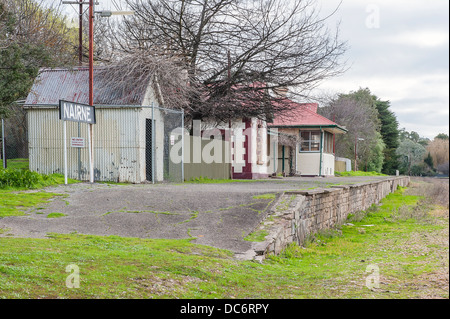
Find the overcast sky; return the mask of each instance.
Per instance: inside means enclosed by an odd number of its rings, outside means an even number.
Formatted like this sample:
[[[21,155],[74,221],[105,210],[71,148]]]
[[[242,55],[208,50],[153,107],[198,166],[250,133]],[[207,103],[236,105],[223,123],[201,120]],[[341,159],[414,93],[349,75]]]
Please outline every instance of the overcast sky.
[[[393,1],[383,0],[343,0],[339,10],[330,22],[332,24],[341,21],[340,30],[341,39],[348,41],[349,48],[346,55],[350,68],[343,76],[324,82],[320,88],[325,91],[346,93],[357,90],[359,87],[368,88],[381,99],[390,101],[392,111],[396,114],[400,127],[410,131],[416,131],[422,136],[431,139],[439,133],[449,134],[449,0],[397,0]],[[339,4],[339,0],[320,1],[323,13],[330,12]]]
[[[343,0],[338,10],[328,23],[332,29],[340,20],[340,39],[348,42],[349,48],[344,58],[348,62],[349,70],[341,76],[324,82],[318,89],[326,93],[347,93],[366,87],[382,100],[390,100],[391,110],[396,114],[400,127],[410,131],[416,131],[421,136],[431,139],[439,133],[449,133],[449,0]],[[341,0],[318,0],[323,15],[331,13],[339,4]],[[96,9],[115,9],[110,0],[97,0],[101,3]],[[124,3],[124,0],[114,0],[119,3]]]

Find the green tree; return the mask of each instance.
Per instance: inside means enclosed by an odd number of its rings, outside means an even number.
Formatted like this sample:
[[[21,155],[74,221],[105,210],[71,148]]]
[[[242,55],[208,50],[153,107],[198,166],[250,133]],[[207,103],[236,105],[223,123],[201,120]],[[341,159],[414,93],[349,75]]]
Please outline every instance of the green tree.
[[[368,88],[360,89],[346,94],[340,94],[329,102],[323,107],[318,110],[320,114],[346,127],[349,133],[336,136],[336,155],[342,157],[353,159],[355,158],[355,146],[357,147],[358,169],[381,172],[384,160],[384,150],[386,145],[380,132],[381,128],[381,123],[376,105],[376,97],[372,95]]]
[[[425,165],[426,163],[430,169],[434,169],[434,166],[433,159],[430,152],[429,151],[427,157],[425,157],[424,161]]]
[[[383,164],[384,166],[385,157],[384,153],[386,146],[382,138],[381,137],[380,133],[376,132],[378,136],[376,140],[376,144],[372,146],[370,154],[368,158],[368,160],[367,165],[365,170],[368,171],[382,172]]]
[[[25,43],[21,45],[13,44],[4,49],[0,53],[0,65],[2,65],[2,69],[0,73],[0,107],[2,107],[1,113],[6,114],[7,112],[5,108],[17,100],[26,97],[27,94],[34,80],[38,73],[40,66],[47,65],[50,61],[50,54],[43,45],[36,45]]]
[[[449,140],[449,135],[444,133],[440,133],[434,138],[436,139]]]
[[[336,155],[354,159],[355,155],[355,141],[357,141],[358,166],[359,168],[393,175],[398,167],[398,156],[395,151],[398,146],[398,140],[399,136],[398,123],[394,113],[389,110],[390,105],[390,101],[382,101],[372,94],[368,88],[361,89],[345,94],[339,94],[337,98],[332,100],[326,106],[319,109],[320,114],[348,128],[348,134],[336,137]]]
[[[417,170],[422,166],[426,151],[425,147],[418,143],[410,139],[405,139],[400,142],[399,146],[396,151],[397,155],[399,156],[400,164],[399,170],[401,174],[406,174],[410,175],[414,173],[414,175],[418,175]],[[411,170],[415,166],[414,172]]]
[[[9,107],[14,101],[25,98],[40,68],[66,64],[71,65],[75,56],[73,41],[69,36],[71,31],[65,26],[64,17],[58,10],[43,7],[41,3],[30,0],[0,0],[0,114],[7,116],[12,115],[8,111]]]
[[[396,154],[396,150],[399,145],[399,134],[398,123],[397,119],[395,115],[390,109],[390,101],[382,101],[374,96],[375,100],[375,105],[378,111],[378,117],[381,123],[380,131],[383,141],[385,145],[384,154],[384,159],[383,166],[381,171],[386,174],[393,175],[398,168],[399,163],[398,160],[398,155]]]

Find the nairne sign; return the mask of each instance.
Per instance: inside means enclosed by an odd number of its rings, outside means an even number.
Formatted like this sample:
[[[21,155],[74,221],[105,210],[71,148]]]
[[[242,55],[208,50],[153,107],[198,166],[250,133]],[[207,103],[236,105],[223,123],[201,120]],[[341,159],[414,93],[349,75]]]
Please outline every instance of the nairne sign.
[[[95,111],[95,107],[87,105],[63,100],[59,100],[59,107],[60,119],[64,121],[70,121],[91,124],[96,124]]]

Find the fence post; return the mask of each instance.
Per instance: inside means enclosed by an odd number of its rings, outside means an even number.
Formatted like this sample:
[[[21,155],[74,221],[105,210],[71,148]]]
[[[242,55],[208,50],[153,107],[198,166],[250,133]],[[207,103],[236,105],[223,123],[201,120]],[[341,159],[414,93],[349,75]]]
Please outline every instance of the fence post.
[[[3,168],[6,169],[7,167],[6,150],[5,135],[4,124],[4,120],[3,117],[1,121],[2,127],[2,150]]]
[[[181,141],[182,145],[181,154],[181,182],[184,182],[185,178],[184,180],[184,109],[182,109],[181,118]]]
[[[151,105],[152,107],[152,125],[151,129],[152,133],[152,156],[152,161],[151,165],[152,173],[152,182],[154,185],[155,181],[155,151],[156,147],[155,142],[156,142],[155,135],[155,131],[154,127],[156,124],[156,122],[154,118],[154,106],[153,101]]]
[[[64,156],[64,184],[67,185],[68,185],[68,169],[67,150],[67,133],[66,122],[64,119],[63,124],[63,138]]]

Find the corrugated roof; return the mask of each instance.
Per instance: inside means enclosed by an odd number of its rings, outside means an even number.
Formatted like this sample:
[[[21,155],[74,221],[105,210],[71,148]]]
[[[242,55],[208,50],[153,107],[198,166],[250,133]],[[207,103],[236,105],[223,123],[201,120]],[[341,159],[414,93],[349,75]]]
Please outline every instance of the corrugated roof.
[[[30,92],[27,97],[24,105],[57,105],[60,99],[85,104],[89,104],[89,72],[88,68],[82,67],[69,70],[60,68],[56,69],[41,69],[38,76],[35,80]],[[131,86],[135,89],[126,89],[125,84],[123,89],[112,89],[107,86],[99,73],[100,68],[94,68],[94,105],[142,105],[145,93],[145,90],[138,91],[137,86]],[[119,79],[122,83],[126,83],[126,79]],[[130,87],[130,83],[126,86]]]

